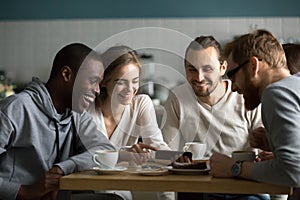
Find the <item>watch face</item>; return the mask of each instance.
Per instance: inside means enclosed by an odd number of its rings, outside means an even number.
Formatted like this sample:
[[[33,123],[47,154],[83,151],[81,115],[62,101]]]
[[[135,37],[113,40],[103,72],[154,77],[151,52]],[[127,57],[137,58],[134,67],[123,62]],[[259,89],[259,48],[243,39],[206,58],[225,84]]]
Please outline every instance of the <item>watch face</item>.
[[[233,176],[237,176],[240,175],[241,170],[240,167],[240,163],[236,163],[232,166],[231,171]]]

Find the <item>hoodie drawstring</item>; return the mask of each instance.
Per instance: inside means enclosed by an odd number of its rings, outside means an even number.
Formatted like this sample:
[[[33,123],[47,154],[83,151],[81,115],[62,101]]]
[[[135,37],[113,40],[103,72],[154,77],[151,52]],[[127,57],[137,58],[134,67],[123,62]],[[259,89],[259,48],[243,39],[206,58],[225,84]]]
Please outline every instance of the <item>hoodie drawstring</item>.
[[[75,122],[73,116],[71,117],[72,129],[72,143],[73,151],[73,155],[77,155],[78,154],[77,147],[77,130],[75,124]]]
[[[56,154],[55,163],[58,163],[60,160],[60,155],[59,140],[59,132],[57,122],[55,119],[53,119],[55,127],[56,136],[55,140],[56,148]]]
[[[71,117],[72,131],[72,138],[71,149],[70,156],[79,154],[78,153],[77,144],[77,130],[75,124],[75,122],[73,116]],[[55,137],[56,154],[55,163],[61,162],[60,161],[61,157],[60,146],[59,148],[60,143],[59,136],[58,122],[53,117],[52,121],[53,120],[55,126],[55,130],[56,138]]]

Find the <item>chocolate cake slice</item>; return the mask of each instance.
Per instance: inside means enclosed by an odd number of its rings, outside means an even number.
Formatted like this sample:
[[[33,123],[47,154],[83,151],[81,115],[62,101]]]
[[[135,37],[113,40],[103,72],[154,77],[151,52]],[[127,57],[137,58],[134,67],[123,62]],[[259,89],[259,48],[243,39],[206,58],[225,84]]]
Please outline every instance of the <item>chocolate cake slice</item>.
[[[190,152],[184,152],[182,155],[183,158],[184,156],[188,157],[191,162],[190,163],[184,162],[177,162],[180,160],[178,159],[170,164],[173,166],[172,167],[175,169],[207,169],[206,160],[192,160],[192,153]]]
[[[173,163],[171,164],[174,169],[207,169],[206,161],[192,161],[192,163],[182,163],[174,161],[175,162],[171,162]]]

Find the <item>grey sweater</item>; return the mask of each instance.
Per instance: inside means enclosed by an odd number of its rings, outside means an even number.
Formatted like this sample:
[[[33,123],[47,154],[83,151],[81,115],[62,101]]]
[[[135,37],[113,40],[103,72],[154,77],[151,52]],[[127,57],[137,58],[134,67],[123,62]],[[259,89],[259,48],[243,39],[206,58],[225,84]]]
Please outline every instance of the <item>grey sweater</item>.
[[[15,199],[21,184],[31,184],[38,180],[43,174],[55,165],[58,165],[66,174],[91,168],[94,164],[92,160],[92,154],[97,149],[115,149],[108,140],[97,128],[91,117],[88,113],[84,113],[80,114],[70,110],[61,115],[56,112],[49,94],[44,84],[35,78],[26,88],[24,91],[0,101],[0,199]]]
[[[262,119],[267,132],[267,136],[269,140],[270,147],[271,147],[275,157],[274,159],[256,163],[253,169],[252,174],[255,180],[263,182],[296,187],[300,187],[300,73],[296,74],[296,75],[285,78],[268,86],[264,91],[262,97]]]

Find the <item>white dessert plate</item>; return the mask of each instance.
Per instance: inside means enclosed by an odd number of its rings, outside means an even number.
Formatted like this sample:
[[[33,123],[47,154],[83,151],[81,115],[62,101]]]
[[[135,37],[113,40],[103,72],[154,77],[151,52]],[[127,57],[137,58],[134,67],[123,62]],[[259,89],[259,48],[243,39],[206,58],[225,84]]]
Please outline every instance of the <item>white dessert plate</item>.
[[[94,167],[91,169],[99,174],[114,174],[122,172],[128,169],[126,168],[128,167],[119,166],[117,166],[111,169],[103,168],[96,167]]]
[[[139,175],[148,176],[158,176],[167,175],[168,173],[168,169],[164,168],[161,168],[157,169],[139,169],[132,171],[126,171],[127,173]]]
[[[168,166],[165,168],[169,169],[167,170],[175,174],[190,175],[208,175],[210,170],[211,169],[176,169],[171,166]]]
[[[146,176],[159,176],[168,174],[168,170],[164,168],[159,168],[161,169],[146,170],[142,170],[138,171],[138,174]]]

